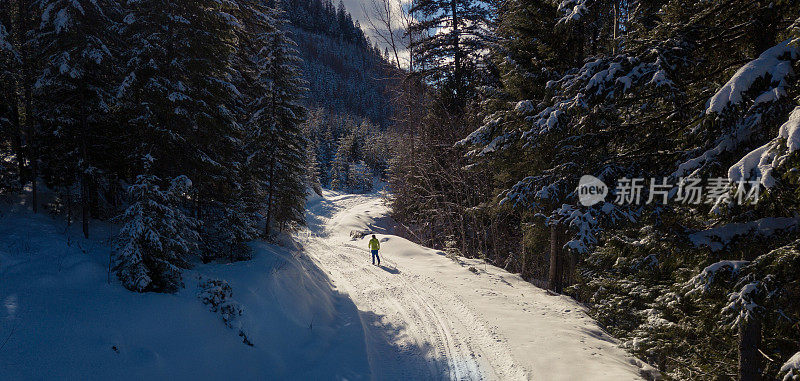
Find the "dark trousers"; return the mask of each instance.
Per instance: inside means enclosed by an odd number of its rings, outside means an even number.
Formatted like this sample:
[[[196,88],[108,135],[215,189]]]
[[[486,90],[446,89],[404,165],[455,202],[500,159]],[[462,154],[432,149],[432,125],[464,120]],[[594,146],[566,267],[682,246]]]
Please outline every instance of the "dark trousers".
[[[380,258],[378,254],[379,251],[377,250],[371,250],[372,256],[372,264],[375,264],[377,258],[377,264],[380,265]]]

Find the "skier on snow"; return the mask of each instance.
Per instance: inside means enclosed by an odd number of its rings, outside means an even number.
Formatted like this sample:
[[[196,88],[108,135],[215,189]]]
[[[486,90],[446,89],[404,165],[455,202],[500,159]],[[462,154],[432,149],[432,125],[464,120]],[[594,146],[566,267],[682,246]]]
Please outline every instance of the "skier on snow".
[[[375,235],[372,235],[372,239],[369,242],[369,247],[371,251],[372,255],[372,264],[375,265],[375,262],[377,258],[377,265],[380,266],[380,258],[378,254],[380,248],[380,244],[378,240]]]

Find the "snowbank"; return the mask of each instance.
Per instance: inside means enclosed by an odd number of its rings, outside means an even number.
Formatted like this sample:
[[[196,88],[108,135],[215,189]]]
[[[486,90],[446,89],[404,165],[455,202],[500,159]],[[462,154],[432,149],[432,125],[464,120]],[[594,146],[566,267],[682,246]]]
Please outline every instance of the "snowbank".
[[[283,246],[254,242],[254,260],[230,264],[200,264],[184,274],[185,288],[175,294],[138,294],[125,290],[108,271],[110,226],[92,226],[93,239],[83,240],[78,231],[45,215],[35,215],[5,207],[0,214],[0,379],[360,379],[369,375],[363,332],[353,303],[330,287],[329,280],[287,240]],[[212,312],[198,298],[198,282],[221,279],[231,286],[233,300],[243,311],[237,323],[254,346],[246,345],[236,330],[226,326],[219,313]]]

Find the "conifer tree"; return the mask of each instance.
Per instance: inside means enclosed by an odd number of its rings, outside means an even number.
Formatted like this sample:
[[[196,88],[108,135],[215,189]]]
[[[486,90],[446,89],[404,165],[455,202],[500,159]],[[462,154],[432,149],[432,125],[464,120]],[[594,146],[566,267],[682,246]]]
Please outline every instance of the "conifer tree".
[[[18,123],[18,107],[15,96],[4,96],[0,101],[0,150],[0,194],[18,190],[20,183],[20,177],[24,169],[23,156],[21,150],[21,134]],[[10,26],[11,22],[11,8],[9,2],[3,2],[0,6],[0,91],[4,94],[15,94],[17,90],[15,84],[16,84],[14,67],[19,67],[20,57],[12,43]],[[15,162],[10,159],[16,157]]]
[[[269,238],[273,224],[287,222],[302,222],[305,196],[305,143],[302,128],[306,110],[299,102],[305,89],[298,65],[298,60],[292,42],[285,33],[277,10],[263,9],[253,17],[263,17],[262,25],[255,24],[251,36],[249,60],[252,66],[250,86],[248,90],[247,113],[245,128],[248,134],[247,165],[264,196],[265,222],[265,235]]]
[[[305,158],[306,156],[305,183],[306,187],[312,190],[320,196],[322,193],[322,189],[320,181],[320,174],[319,163],[317,159],[317,146],[315,141],[309,140],[307,143]]]
[[[1,6],[6,30],[4,39],[5,63],[9,64],[2,69],[10,82],[3,84],[10,90],[4,93],[6,99],[12,107],[7,111],[11,113],[8,122],[11,146],[16,157],[16,170],[20,185],[31,184],[30,204],[34,213],[38,211],[40,202],[38,194],[40,172],[39,167],[40,160],[39,149],[41,145],[39,133],[39,117],[33,103],[34,97],[33,92],[38,70],[41,68],[42,63],[38,53],[40,47],[37,42],[38,35],[35,31],[41,20],[42,9],[36,0],[15,0],[3,2]]]
[[[227,232],[241,228],[230,222],[247,220],[249,216],[234,216],[243,210],[236,203],[241,184],[241,141],[245,133],[236,116],[236,94],[240,93],[233,83],[232,59],[236,29],[241,25],[233,16],[236,5],[230,2],[204,1],[178,1],[148,0],[134,3],[126,16],[126,43],[133,47],[127,58],[126,76],[120,88],[125,94],[124,110],[128,123],[135,127],[132,146],[142,148],[133,152],[133,156],[151,153],[161,158],[153,169],[154,173],[169,177],[187,175],[193,182],[194,215],[203,221],[202,239],[208,241],[209,247],[217,245]]]
[[[118,219],[122,227],[114,243],[116,258],[115,269],[123,285],[130,290],[140,292],[150,291],[173,292],[182,286],[180,269],[189,267],[189,257],[194,254],[199,237],[197,231],[200,222],[186,214],[182,201],[188,194],[191,184],[185,176],[175,177],[165,189],[160,179],[149,172],[153,158],[147,155],[144,159],[144,174],[137,176],[136,182],[128,187],[129,206]]]
[[[487,3],[470,0],[421,0],[414,3],[410,11],[418,19],[411,27],[409,33],[419,36],[413,47],[420,76],[426,80],[441,84],[439,88],[443,93],[454,111],[464,107],[470,96],[469,92],[477,86],[476,73],[475,68],[481,60],[481,55],[487,44],[488,30],[488,12]],[[440,33],[439,29],[446,28],[446,32]]]
[[[331,181],[330,185],[332,189],[339,190],[346,190],[351,186],[350,177],[349,179],[352,148],[355,143],[355,134],[348,134],[339,138],[337,150],[331,165]]]
[[[38,56],[44,64],[34,86],[34,106],[42,124],[42,151],[43,172],[49,186],[60,187],[79,183],[83,232],[85,237],[89,236],[90,205],[97,197],[98,187],[105,182],[103,178],[117,159],[115,141],[120,134],[117,124],[111,123],[110,115],[116,78],[116,61],[114,55],[116,40],[114,31],[118,29],[114,20],[121,10],[115,0],[91,1],[41,0],[38,4],[42,12],[42,21],[37,31],[37,46],[41,48]]]
[[[473,145],[473,166],[489,165],[502,171],[502,178],[515,177],[520,180],[501,194],[499,209],[510,206],[548,215],[547,225],[557,221],[568,226],[564,247],[573,253],[571,266],[583,269],[570,279],[578,284],[566,290],[594,306],[594,315],[637,354],[674,378],[689,378],[699,370],[708,374],[739,373],[741,377],[778,373],[772,364],[764,370],[759,352],[781,357],[797,348],[782,341],[786,327],[765,311],[789,311],[794,307],[781,303],[783,296],[796,293],[796,287],[787,285],[783,269],[795,267],[791,234],[780,227],[797,203],[782,184],[794,187],[792,133],[796,125],[794,109],[795,79],[786,69],[797,62],[792,30],[786,30],[798,12],[796,4],[736,1],[689,2],[683,1],[641,2],[618,20],[606,19],[617,4],[587,1],[563,1],[554,24],[575,34],[584,60],[577,63],[554,48],[572,39],[542,38],[546,33],[531,33],[543,19],[501,12],[499,43],[492,51],[502,74],[501,84],[484,104],[485,124],[463,142]],[[761,179],[769,194],[754,206],[731,204],[729,194],[711,204],[684,205],[670,197],[670,206],[649,205],[625,206],[607,201],[591,208],[577,204],[575,189],[579,176],[592,173],[613,188],[619,178],[671,178],[676,185],[681,176],[726,177],[731,181]],[[723,232],[775,223],[768,233],[773,244],[753,246],[758,239],[726,239]],[[702,236],[732,250],[728,256],[695,242]],[[517,2],[524,9],[553,14],[538,2]],[[539,222],[525,226],[534,236],[544,233]],[[617,34],[606,26],[624,22],[625,34]],[[700,274],[688,282],[683,272],[689,267]],[[693,338],[713,334],[716,344]],[[719,229],[702,229],[720,224]]]

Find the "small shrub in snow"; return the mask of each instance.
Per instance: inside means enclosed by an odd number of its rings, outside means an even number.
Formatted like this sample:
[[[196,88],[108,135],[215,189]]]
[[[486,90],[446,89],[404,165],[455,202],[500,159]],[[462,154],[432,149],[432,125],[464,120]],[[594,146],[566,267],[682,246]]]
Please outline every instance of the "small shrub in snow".
[[[462,256],[461,250],[457,247],[458,243],[455,238],[451,235],[445,240],[444,245],[445,243],[444,251],[447,257],[448,258],[455,261],[460,256]]]
[[[352,240],[357,240],[362,238],[371,233],[369,232],[371,231],[363,230],[353,230],[350,232],[350,236]]]
[[[226,281],[217,279],[211,279],[198,284],[199,290],[198,298],[209,307],[210,311],[218,313],[226,326],[231,329],[237,330],[239,335],[243,339],[243,343],[253,347],[253,343],[249,340],[242,327],[242,323],[240,319],[243,313],[241,305],[233,299],[232,289]]]

